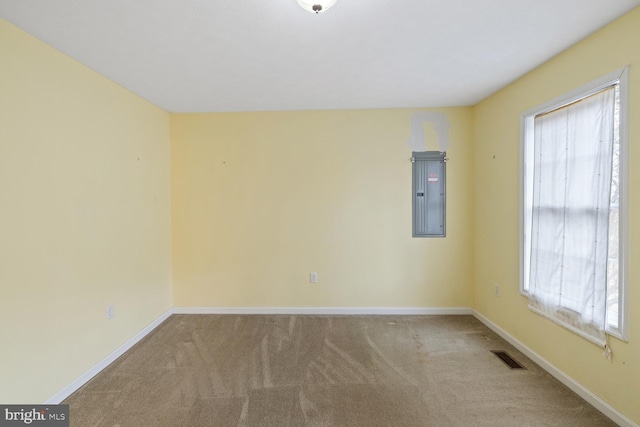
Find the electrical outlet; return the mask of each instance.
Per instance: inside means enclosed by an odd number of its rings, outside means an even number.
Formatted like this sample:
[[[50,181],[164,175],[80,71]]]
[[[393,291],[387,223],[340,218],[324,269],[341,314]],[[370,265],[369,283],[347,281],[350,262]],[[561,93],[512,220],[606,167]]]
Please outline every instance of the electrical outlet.
[[[310,283],[317,283],[318,281],[318,273],[316,272],[311,272],[310,275]]]
[[[114,318],[115,314],[113,305],[108,305],[106,310],[106,314],[107,320],[110,320]]]
[[[500,285],[496,284],[494,286],[494,293],[496,297],[499,297],[500,295]]]

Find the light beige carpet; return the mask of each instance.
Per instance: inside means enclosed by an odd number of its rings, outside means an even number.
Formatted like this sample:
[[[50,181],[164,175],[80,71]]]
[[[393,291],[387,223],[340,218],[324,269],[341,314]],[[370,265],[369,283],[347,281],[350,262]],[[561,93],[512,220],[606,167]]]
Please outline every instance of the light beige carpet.
[[[152,333],[64,402],[70,404],[71,426],[85,426],[311,426],[611,426],[612,422],[471,316],[329,316],[173,315]],[[527,369],[511,370],[490,350],[505,350]]]

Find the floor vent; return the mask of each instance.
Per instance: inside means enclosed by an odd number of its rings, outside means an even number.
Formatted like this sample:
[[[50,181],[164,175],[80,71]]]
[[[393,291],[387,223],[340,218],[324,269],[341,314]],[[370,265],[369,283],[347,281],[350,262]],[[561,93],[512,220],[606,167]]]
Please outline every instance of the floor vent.
[[[522,365],[512,358],[507,352],[503,351],[492,350],[491,352],[493,353],[505,363],[511,369],[525,369]]]

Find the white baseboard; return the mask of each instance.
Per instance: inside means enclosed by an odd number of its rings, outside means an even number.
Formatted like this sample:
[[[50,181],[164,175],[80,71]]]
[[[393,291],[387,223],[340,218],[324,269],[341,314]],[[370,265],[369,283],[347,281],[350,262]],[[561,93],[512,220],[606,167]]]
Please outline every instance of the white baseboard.
[[[131,338],[94,366],[74,380],[45,402],[43,404],[58,404],[68,397],[108,366],[152,331],[169,317],[173,313],[171,308],[164,313]]]
[[[474,316],[480,321],[512,345],[578,395],[620,426],[625,427],[640,427],[632,421],[596,395],[573,379],[518,340],[503,329],[475,310],[472,310]]]
[[[321,315],[473,315],[472,308],[451,307],[453,308],[432,308],[410,307],[173,307],[173,314],[260,314],[264,315],[273,314]]]

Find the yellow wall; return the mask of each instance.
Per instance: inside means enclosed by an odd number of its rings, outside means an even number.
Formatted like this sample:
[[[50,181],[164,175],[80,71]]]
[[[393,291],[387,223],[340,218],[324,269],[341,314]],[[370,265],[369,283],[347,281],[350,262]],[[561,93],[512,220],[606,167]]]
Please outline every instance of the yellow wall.
[[[637,220],[640,216],[640,121],[636,119],[640,113],[640,8],[635,10],[482,102],[473,109],[474,130],[475,200],[475,274],[474,305],[476,309],[556,366],[640,425],[639,383],[640,377],[640,270],[637,263],[640,233]],[[524,111],[617,69],[630,63],[629,160],[629,200],[630,206],[628,283],[629,343],[612,339],[613,363],[602,357],[602,350],[574,334],[529,311],[526,298],[519,294],[519,186],[519,114]],[[494,297],[493,284],[501,284],[501,297]]]
[[[384,110],[201,114],[172,115],[172,175],[174,306],[196,306],[469,307],[471,303],[472,258],[470,109],[466,108],[440,109],[447,114],[452,126],[447,175],[447,238],[413,239],[411,235],[411,151],[408,147],[412,110]],[[309,284],[309,272],[318,271],[319,284]]]
[[[171,306],[169,114],[139,98],[4,21],[0,20],[0,335],[0,403],[35,403],[47,400],[155,319]],[[115,304],[116,318],[106,321],[106,304]]]

